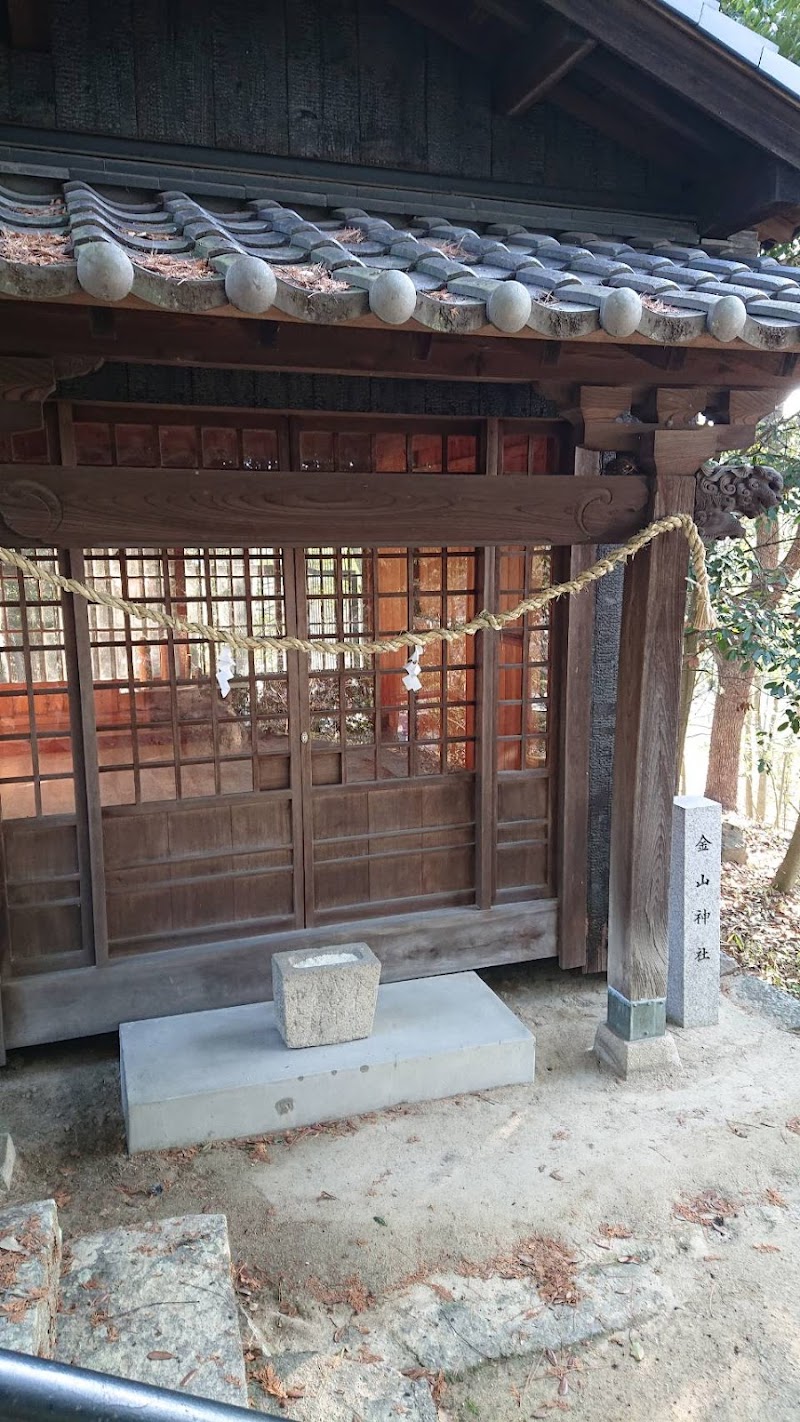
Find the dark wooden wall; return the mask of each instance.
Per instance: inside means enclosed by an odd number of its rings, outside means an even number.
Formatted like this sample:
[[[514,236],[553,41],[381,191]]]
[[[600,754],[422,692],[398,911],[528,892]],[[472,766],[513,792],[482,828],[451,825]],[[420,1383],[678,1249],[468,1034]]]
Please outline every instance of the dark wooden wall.
[[[533,384],[353,377],[277,372],[258,372],[188,367],[108,363],[95,373],[59,383],[59,395],[64,398],[97,401],[122,401],[147,404],[248,407],[256,409],[449,416],[523,418],[557,418],[557,407],[538,392]]]
[[[50,128],[65,132],[429,174],[522,188],[542,199],[578,201],[649,211],[686,212],[686,198],[674,176],[546,103],[517,119],[493,112],[490,73],[478,61],[378,0],[234,0],[51,0],[50,53],[21,53],[0,47],[0,123]]]

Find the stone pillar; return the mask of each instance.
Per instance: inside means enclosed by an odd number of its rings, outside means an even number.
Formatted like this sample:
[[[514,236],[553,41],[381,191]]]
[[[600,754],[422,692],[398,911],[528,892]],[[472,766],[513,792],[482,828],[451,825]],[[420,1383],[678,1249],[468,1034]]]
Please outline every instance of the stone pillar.
[[[721,840],[721,806],[715,801],[698,796],[679,796],[674,799],[669,910],[669,958],[667,1000],[667,1018],[681,1027],[712,1025],[718,1021],[720,986],[720,916]]]

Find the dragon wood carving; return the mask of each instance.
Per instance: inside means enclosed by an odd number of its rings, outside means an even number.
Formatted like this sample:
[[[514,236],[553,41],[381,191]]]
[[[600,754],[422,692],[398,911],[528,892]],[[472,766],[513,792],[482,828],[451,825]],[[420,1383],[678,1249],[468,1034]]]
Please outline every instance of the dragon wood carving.
[[[779,472],[771,466],[736,462],[718,464],[708,461],[702,465],[696,476],[697,484],[695,507],[695,521],[704,540],[744,537],[745,530],[737,515],[748,518],[756,518],[778,505],[783,488],[783,479]]]
[[[704,541],[744,537],[746,532],[739,517],[756,518],[779,505],[784,485],[783,476],[772,466],[747,463],[743,460],[719,463],[709,460],[696,473],[695,521]],[[642,472],[634,457],[627,454],[618,454],[603,462],[603,474],[631,475]]]

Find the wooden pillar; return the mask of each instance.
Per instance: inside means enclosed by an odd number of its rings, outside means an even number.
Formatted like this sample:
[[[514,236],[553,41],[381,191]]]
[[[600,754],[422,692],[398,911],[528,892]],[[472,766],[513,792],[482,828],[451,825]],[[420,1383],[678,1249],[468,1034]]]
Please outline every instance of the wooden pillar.
[[[567,969],[586,966],[588,923],[589,787],[592,721],[592,658],[594,634],[595,588],[591,586],[561,604],[563,643],[561,682],[558,887],[559,911],[558,944],[559,965]],[[571,580],[595,562],[598,551],[595,544],[573,545],[566,575]],[[600,454],[578,446],[574,454],[574,475],[600,475]]]
[[[94,687],[87,603],[66,593],[61,596],[69,684],[68,689],[72,743],[83,943],[88,960],[106,966],[109,958],[107,908],[102,815],[100,794]],[[71,404],[58,402],[58,427],[61,464],[72,466],[76,464]],[[65,576],[85,582],[84,556],[81,547],[58,551],[59,571]]]
[[[664,1041],[667,970],[667,920],[672,812],[676,770],[679,699],[688,551],[682,532],[661,535],[629,563],[625,573],[620,651],[612,811],[608,962],[608,1024],[598,1035],[598,1053],[613,1038],[614,1065],[626,1071],[628,1054],[617,1050],[653,1037]],[[683,453],[683,469],[691,464],[692,474],[674,473],[674,460],[663,460],[670,472],[657,473],[653,511],[654,519],[673,512],[693,512],[695,491],[694,462]]]

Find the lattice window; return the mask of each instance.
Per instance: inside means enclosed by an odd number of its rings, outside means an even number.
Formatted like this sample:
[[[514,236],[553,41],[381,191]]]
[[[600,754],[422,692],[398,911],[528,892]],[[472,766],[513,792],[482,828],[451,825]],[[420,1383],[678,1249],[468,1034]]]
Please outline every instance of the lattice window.
[[[132,622],[112,610],[91,605],[89,613],[102,804],[121,804],[251,791],[260,785],[259,768],[262,756],[288,751],[288,697],[284,656],[267,650],[236,654],[229,695],[223,699],[216,681],[218,655],[213,645],[199,637],[174,635],[152,624]],[[131,601],[157,607],[182,618],[257,635],[285,632],[282,568],[279,555],[272,549],[187,550],[89,550],[85,561],[88,580]]]
[[[38,582],[4,566],[0,572],[0,803],[4,820],[74,811],[74,791],[64,621],[60,596],[43,588]],[[25,550],[27,558],[48,571],[58,571],[55,549]]]
[[[354,655],[314,655],[308,671],[312,745],[318,750],[327,748],[341,758],[327,763],[327,778],[347,781],[438,774],[475,768],[476,716],[475,642],[465,637],[452,644],[436,643],[424,651],[421,690],[412,699],[403,685],[403,665],[409,652],[387,654],[373,662]],[[305,562],[309,636],[333,640],[365,640],[412,628],[420,630],[469,619],[477,608],[477,561],[474,549],[347,549],[319,548],[306,550]]]
[[[497,720],[499,770],[525,770],[543,768],[548,764],[550,730],[548,696],[551,641],[550,614],[546,608],[508,626],[500,635]],[[551,553],[547,548],[506,547],[498,550],[498,604],[501,611],[509,609],[536,591],[550,585]]]

